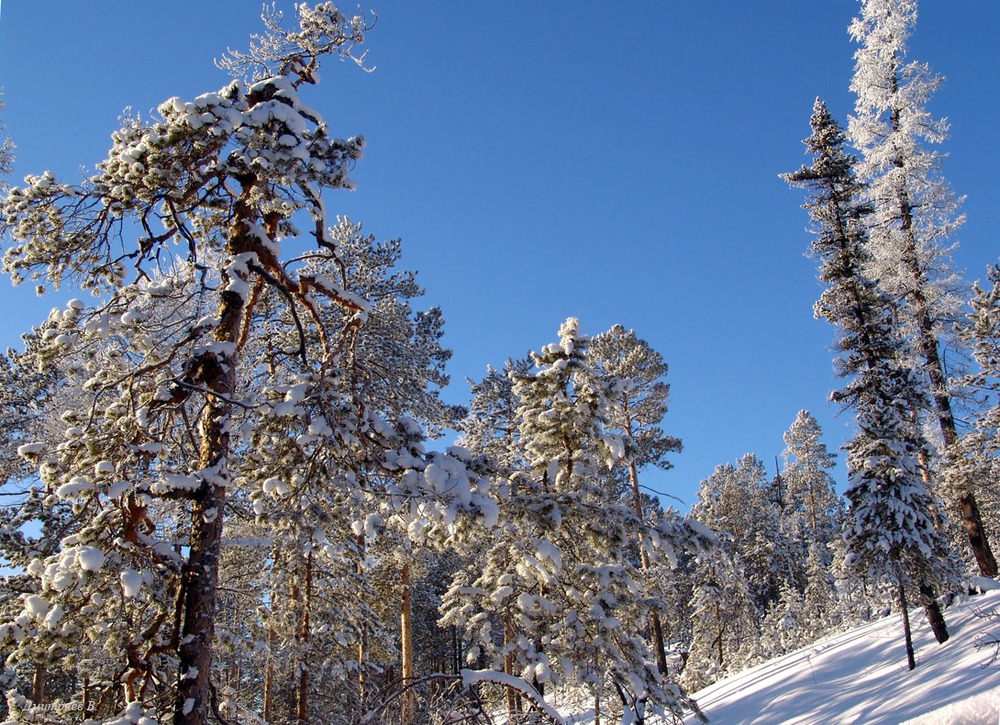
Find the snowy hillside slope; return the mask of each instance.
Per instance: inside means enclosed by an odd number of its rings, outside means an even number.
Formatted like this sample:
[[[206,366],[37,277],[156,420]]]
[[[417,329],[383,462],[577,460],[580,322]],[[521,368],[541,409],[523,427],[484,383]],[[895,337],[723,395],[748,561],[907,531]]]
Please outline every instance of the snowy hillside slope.
[[[944,612],[952,638],[943,645],[937,645],[920,609],[911,612],[918,668],[907,671],[900,619],[896,614],[825,639],[803,649],[726,678],[693,695],[711,722],[718,725],[755,724],[856,724],[861,725],[915,723],[926,725],[972,725],[1000,723],[1000,662],[988,665],[992,650],[975,648],[976,637],[991,631],[1000,635],[1000,620],[989,624],[975,613],[1000,607],[1000,590],[977,596],[959,598]]]

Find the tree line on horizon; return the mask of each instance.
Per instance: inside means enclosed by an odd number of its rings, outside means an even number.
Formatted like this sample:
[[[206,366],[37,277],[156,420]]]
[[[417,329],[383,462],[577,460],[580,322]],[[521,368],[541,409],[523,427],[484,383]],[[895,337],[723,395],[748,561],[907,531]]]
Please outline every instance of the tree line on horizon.
[[[643,471],[668,468],[683,444],[661,427],[668,408],[667,363],[643,338],[621,325],[591,336],[571,317],[553,342],[472,382],[468,408],[447,405],[439,396],[448,381],[441,309],[420,310],[417,274],[400,268],[401,242],[379,242],[350,219],[328,217],[326,191],[353,187],[349,173],[364,151],[363,137],[340,139],[302,98],[327,56],[363,62],[366,19],[346,16],[330,3],[298,5],[294,30],[273,10],[264,14],[265,32],[221,61],[235,79],[217,92],[162,103],[153,119],[125,117],[106,159],[79,185],[38,174],[7,190],[0,218],[5,272],[42,290],[66,284],[94,296],[56,309],[0,360],[0,474],[7,503],[0,511],[0,555],[10,571],[0,592],[0,647],[7,722],[175,723],[532,721],[561,721],[550,696],[596,720],[703,717],[689,694],[727,675],[891,610],[903,617],[908,666],[915,667],[907,609],[921,605],[939,642],[948,641],[946,598],[972,576],[996,577],[995,536],[1000,527],[1000,267],[988,267],[988,287],[966,284],[950,267],[950,242],[962,219],[936,149],[948,128],[925,108],[941,79],[907,55],[906,43],[916,24],[915,0],[863,0],[849,32],[856,41],[855,113],[843,128],[817,98],[806,143],[810,162],[782,177],[805,191],[823,292],[814,311],[836,329],[836,365],[844,384],[830,398],[854,414],[857,432],[846,445],[848,482],[842,498],[830,473],[835,461],[812,414],[802,410],[784,435],[784,465],[771,478],[755,454],[718,466],[685,516],[643,490]],[[458,444],[435,451],[432,440],[446,429],[459,431]],[[13,145],[0,144],[0,173],[10,173]]]

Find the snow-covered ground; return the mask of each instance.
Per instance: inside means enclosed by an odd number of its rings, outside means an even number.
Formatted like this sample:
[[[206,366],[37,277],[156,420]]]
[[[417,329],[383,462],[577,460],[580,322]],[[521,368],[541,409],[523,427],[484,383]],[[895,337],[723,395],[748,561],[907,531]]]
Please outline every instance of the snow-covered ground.
[[[1000,590],[958,600],[944,612],[952,638],[942,646],[937,644],[920,610],[910,613],[918,668],[907,670],[900,618],[894,615],[824,639],[812,645],[720,681],[693,695],[712,723],[720,725],[750,724],[885,724],[918,723],[925,725],[997,725],[1000,721],[1000,661],[986,667],[992,651],[974,646],[977,636],[992,631],[1000,635],[1000,620],[989,624],[975,613],[1000,607]]]

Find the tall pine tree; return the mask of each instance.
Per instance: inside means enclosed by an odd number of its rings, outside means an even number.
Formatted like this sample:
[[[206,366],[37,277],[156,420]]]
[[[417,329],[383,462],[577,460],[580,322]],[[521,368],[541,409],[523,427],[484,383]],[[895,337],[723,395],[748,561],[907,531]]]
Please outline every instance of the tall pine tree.
[[[890,298],[902,302],[897,319],[905,328],[894,330],[900,338],[913,339],[913,369],[925,379],[931,403],[930,414],[936,420],[943,445],[943,465],[951,469],[945,477],[953,489],[951,495],[982,575],[995,577],[999,568],[987,537],[971,482],[957,465],[959,439],[942,351],[943,341],[954,323],[959,301],[951,291],[954,281],[947,241],[961,221],[957,200],[941,174],[942,154],[927,147],[947,138],[947,122],[932,117],[925,104],[941,83],[926,64],[907,59],[907,43],[917,21],[917,0],[863,0],[860,14],[849,27],[852,38],[859,43],[851,89],[856,94],[855,113],[849,124],[849,138],[862,157],[858,165],[858,178],[867,184],[862,192],[873,213],[867,218],[870,274]]]
[[[911,414],[922,390],[903,360],[905,354],[893,325],[893,305],[868,274],[870,270],[866,222],[870,207],[859,199],[864,186],[855,178],[853,157],[844,151],[845,136],[823,103],[817,99],[811,119],[812,134],[805,142],[814,159],[812,165],[783,176],[790,183],[813,191],[806,206],[815,224],[812,253],[820,259],[820,278],[827,285],[815,307],[815,314],[838,326],[839,374],[848,379],[846,386],[832,395],[833,399],[854,409],[859,430],[848,446],[849,487],[846,495],[850,504],[844,530],[850,564],[874,581],[891,585],[904,618],[906,646],[910,666],[914,666],[907,616],[907,596],[922,599],[939,642],[947,638],[943,617],[931,594],[933,586],[951,583],[953,574],[947,559],[947,542],[933,517],[937,507],[921,476],[920,457],[927,445]]]

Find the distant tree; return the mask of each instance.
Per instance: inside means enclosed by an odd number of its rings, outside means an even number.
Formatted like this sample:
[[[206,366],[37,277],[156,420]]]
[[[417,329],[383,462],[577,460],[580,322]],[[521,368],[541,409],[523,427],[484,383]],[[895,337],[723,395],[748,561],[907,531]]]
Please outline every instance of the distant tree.
[[[795,541],[781,530],[779,511],[763,465],[754,454],[746,454],[737,463],[720,465],[707,480],[703,481],[690,516],[714,530],[725,534],[723,546],[741,561],[745,577],[756,607],[763,613],[777,600],[784,582],[788,581],[800,589],[804,579],[804,552],[799,556]]]
[[[761,625],[760,643],[761,659],[765,660],[774,658],[810,643],[823,634],[805,627],[803,595],[790,581],[782,584],[778,599],[772,603],[764,615]]]
[[[860,14],[849,27],[852,38],[859,43],[851,88],[857,97],[849,128],[850,141],[863,154],[858,166],[858,178],[868,184],[861,191],[872,212],[867,219],[870,277],[877,280],[889,299],[901,301],[898,320],[906,326],[895,334],[913,340],[914,370],[926,379],[943,446],[944,466],[951,466],[957,461],[959,436],[941,347],[956,318],[959,303],[952,291],[955,282],[947,241],[964,219],[958,212],[959,203],[941,175],[942,154],[927,148],[947,138],[947,122],[933,118],[925,105],[941,83],[926,64],[907,60],[907,42],[916,24],[917,0],[862,0]],[[948,476],[956,509],[981,572],[984,576],[996,576],[998,569],[970,480],[953,472]]]
[[[835,490],[833,478],[828,471],[835,466],[835,455],[829,452],[821,440],[822,430],[815,418],[806,410],[798,413],[792,425],[784,435],[786,446],[784,453],[785,468],[781,475],[784,488],[784,500],[782,508],[782,519],[787,522],[785,529],[796,533],[809,543],[819,542],[825,545],[832,541],[840,527],[841,501]]]
[[[487,375],[478,382],[470,380],[471,400],[468,413],[461,422],[461,435],[458,442],[475,454],[487,456],[502,475],[509,477],[526,466],[520,452],[517,416],[517,398],[514,393],[514,381],[528,374],[533,366],[530,357],[517,360],[508,359],[500,370],[488,365]]]
[[[844,135],[824,104],[817,99],[811,120],[812,134],[805,142],[814,159],[812,165],[784,176],[788,182],[813,190],[806,206],[816,226],[812,251],[820,260],[820,279],[827,284],[814,311],[838,327],[839,373],[849,379],[846,386],[832,395],[833,399],[854,408],[859,431],[848,445],[849,486],[846,494],[849,504],[844,531],[850,565],[873,580],[891,583],[904,620],[907,655],[913,665],[906,605],[908,592],[914,592],[925,608],[939,641],[948,638],[944,622],[933,596],[933,587],[954,582],[945,539],[933,517],[940,508],[924,485],[919,458],[927,445],[911,414],[922,390],[903,361],[902,343],[893,326],[894,309],[886,295],[869,276],[866,218],[869,207],[858,199],[863,187],[853,174],[854,159],[844,151]]]

